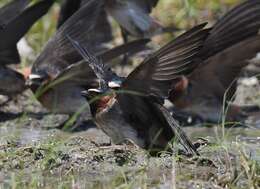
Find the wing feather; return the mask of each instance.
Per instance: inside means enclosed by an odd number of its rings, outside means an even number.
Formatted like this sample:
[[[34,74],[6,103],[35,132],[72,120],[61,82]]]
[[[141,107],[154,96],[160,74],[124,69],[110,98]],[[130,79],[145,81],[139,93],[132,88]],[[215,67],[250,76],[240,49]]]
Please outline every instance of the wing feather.
[[[208,38],[205,43],[202,54],[206,58],[216,54],[221,51],[239,42],[257,34],[260,28],[260,0],[248,0],[243,3],[237,6],[230,11],[215,24]]]
[[[148,58],[138,67],[131,73],[123,83],[123,89],[137,91],[142,93],[147,94],[151,93],[161,97],[168,97],[168,92],[175,79],[180,77],[181,75],[190,73],[197,65],[199,61],[195,61],[199,52],[203,46],[204,41],[208,35],[209,31],[208,29],[203,29],[205,25],[204,23],[193,28],[187,32],[183,34],[160,49]]]
[[[77,41],[84,46],[92,46],[95,53],[95,46],[92,44],[95,43],[94,30],[97,19],[104,1],[88,0],[89,1],[74,14],[61,26],[57,32],[49,41],[42,52],[36,60],[32,68],[32,73],[36,73],[41,70],[43,70],[48,73],[48,75],[56,76],[63,70],[72,64],[83,59],[71,45],[69,41],[66,37],[68,35],[72,38]]]
[[[6,25],[12,20],[16,17],[20,15],[19,14],[23,12],[23,11],[29,3],[29,0],[13,0],[13,1],[9,3],[2,7],[1,6],[0,13],[0,28],[1,26],[4,27]]]

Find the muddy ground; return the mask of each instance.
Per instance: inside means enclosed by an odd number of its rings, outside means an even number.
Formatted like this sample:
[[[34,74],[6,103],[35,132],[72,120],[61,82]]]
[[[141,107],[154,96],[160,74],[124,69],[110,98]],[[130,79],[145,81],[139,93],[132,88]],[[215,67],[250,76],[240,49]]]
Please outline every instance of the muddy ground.
[[[203,126],[185,127],[185,131],[196,141],[200,137],[209,140],[207,144],[199,149],[201,157],[185,157],[177,154],[173,155],[163,153],[158,157],[151,157],[144,151],[132,145],[116,146],[111,146],[110,139],[102,132],[89,123],[85,131],[71,133],[49,128],[57,126],[66,119],[66,116],[50,114],[38,104],[29,90],[24,95],[19,97],[17,102],[12,102],[1,108],[0,117],[0,188],[120,188],[218,188],[260,188],[260,124],[258,118],[250,118],[247,126],[232,128],[225,128],[221,126]],[[252,85],[247,82],[241,83],[237,102],[244,103],[259,103],[259,84]]]

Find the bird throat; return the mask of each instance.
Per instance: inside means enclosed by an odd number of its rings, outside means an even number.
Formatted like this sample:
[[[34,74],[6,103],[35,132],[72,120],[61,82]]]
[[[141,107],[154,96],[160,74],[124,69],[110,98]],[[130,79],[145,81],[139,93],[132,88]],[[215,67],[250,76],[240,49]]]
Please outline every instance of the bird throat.
[[[97,101],[96,106],[96,113],[98,113],[104,110],[105,109],[112,103],[113,99],[114,97],[115,99],[115,95],[106,95],[108,96],[104,96]]]

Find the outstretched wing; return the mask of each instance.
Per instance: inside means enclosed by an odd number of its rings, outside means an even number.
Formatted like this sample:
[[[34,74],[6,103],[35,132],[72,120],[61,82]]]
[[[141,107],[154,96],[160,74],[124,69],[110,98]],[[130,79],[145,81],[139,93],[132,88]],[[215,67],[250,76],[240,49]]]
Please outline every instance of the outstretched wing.
[[[94,30],[97,19],[102,7],[103,1],[87,0],[89,1],[74,14],[61,26],[57,32],[49,41],[42,52],[37,59],[34,64],[32,68],[32,73],[38,73],[41,69],[48,73],[47,74],[55,77],[57,75],[64,69],[72,64],[77,62],[82,59],[77,52],[75,48],[72,47],[70,42],[66,37],[67,34],[72,38],[77,41],[84,46],[92,47],[94,52],[97,50],[95,40],[95,32]]]
[[[113,39],[112,32],[112,31],[109,20],[108,21],[108,16],[104,8],[103,7],[98,16],[97,21],[95,25],[95,38],[97,43],[103,43],[111,41]],[[64,0],[61,6],[57,28],[61,28],[59,27],[64,24],[70,17],[82,7],[90,1],[88,0]],[[98,0],[101,1],[103,0]]]
[[[239,42],[255,35],[259,32],[260,26],[260,0],[247,0],[230,11],[216,23],[211,31],[211,33],[205,43],[203,50],[202,56],[206,58],[216,54],[221,51]]]
[[[210,94],[214,94],[218,99],[223,100],[223,96],[228,89],[229,89],[225,100],[231,100],[233,96],[236,91],[237,86],[235,80],[241,72],[241,70],[249,64],[249,60],[255,57],[258,51],[260,53],[260,35],[256,35],[247,39],[228,48],[212,57],[205,62],[205,66],[201,66],[200,68],[195,70],[191,75],[190,80],[194,81],[200,85],[193,85],[193,90],[198,92],[193,94],[201,94],[201,93],[209,95]],[[201,86],[203,86],[203,91],[201,91]],[[212,81],[210,85],[209,81]]]
[[[196,61],[197,55],[203,46],[204,41],[208,35],[209,31],[210,30],[204,29],[205,24],[197,26],[185,33],[180,36],[163,47],[148,58],[138,67],[131,73],[123,83],[123,90],[134,91],[146,94],[153,94],[157,96],[163,97],[167,97],[170,89],[175,80],[181,76],[181,75],[190,73],[197,66],[199,61]]]
[[[204,87],[203,91],[201,91],[199,85],[196,85],[197,89],[193,86],[195,92],[193,94],[201,95],[201,93],[209,95],[212,94],[220,100],[223,100],[223,96],[228,89],[229,89],[225,100],[231,100],[236,90],[236,82],[232,83],[239,75],[242,69],[249,64],[248,60],[254,57],[259,50],[260,46],[260,38],[259,34],[260,26],[260,1],[256,0],[247,0],[230,11],[215,24],[206,42],[201,55],[206,59],[200,68],[194,71],[190,78],[192,80]],[[215,84],[207,84],[210,79]]]

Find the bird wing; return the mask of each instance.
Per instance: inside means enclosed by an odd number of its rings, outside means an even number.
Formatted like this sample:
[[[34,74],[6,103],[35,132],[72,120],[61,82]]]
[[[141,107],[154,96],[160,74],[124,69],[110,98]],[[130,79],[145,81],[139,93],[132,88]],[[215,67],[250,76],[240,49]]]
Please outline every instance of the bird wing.
[[[73,45],[80,54],[84,57],[85,54],[88,56],[87,62],[83,60],[77,63],[71,65],[66,68],[59,73],[53,80],[53,84],[65,81],[73,82],[83,86],[83,85],[86,86],[97,87],[97,77],[89,65],[90,57],[89,58],[90,53],[76,41],[72,39],[70,39]],[[105,62],[107,62],[117,57],[122,54],[127,53],[127,52],[134,53],[145,48],[145,45],[151,40],[145,39],[139,39],[141,40],[136,40],[132,42],[130,42],[98,54],[97,59],[95,58],[94,60],[100,59],[100,61]],[[83,53],[86,51],[87,53]],[[76,45],[74,44],[77,43]]]
[[[219,53],[207,60],[206,65],[202,69],[198,69],[191,75],[191,80],[195,80],[203,86],[203,82],[208,82],[206,81],[211,80],[211,85],[207,87],[213,87],[208,91],[215,91],[215,93],[221,100],[227,89],[229,89],[229,94],[228,92],[227,100],[231,100],[236,90],[236,82],[233,83],[240,73],[243,68],[249,64],[249,60],[255,57],[258,52],[260,52],[260,34],[249,38],[226,49],[220,53]],[[215,84],[217,84],[218,88]]]
[[[107,13],[106,12],[104,7],[103,6],[101,11],[100,9],[100,13],[98,16],[97,21],[95,27],[95,32],[97,43],[103,43],[111,41],[113,38],[112,33],[112,29],[109,22]],[[61,9],[57,26],[58,28],[70,17],[77,11],[82,7],[90,1],[88,0],[65,0],[61,6]]]
[[[189,79],[194,82],[201,85],[197,85],[196,93],[201,94],[201,86],[203,86],[203,91],[207,91],[207,95],[212,95],[217,97],[221,102],[227,89],[229,90],[225,99],[230,100],[233,96],[237,88],[236,82],[232,83],[236,79],[243,68],[249,64],[248,60],[254,57],[259,50],[259,38],[258,33],[260,29],[260,1],[256,0],[247,0],[230,11],[215,24],[206,42],[201,54],[201,57],[205,59],[204,63],[202,64],[200,68],[195,70]],[[211,84],[207,84],[209,80],[211,80]]]
[[[59,16],[57,24],[57,28],[61,28],[59,27],[64,24],[66,21],[68,19],[79,9],[81,4],[81,0],[63,0],[62,4],[61,5]]]
[[[0,51],[9,51],[8,55],[9,54],[13,54],[9,57],[7,62],[0,62],[4,64],[15,63],[19,63],[19,61],[17,62],[19,56],[17,56],[18,54],[16,47],[16,43],[20,40],[36,21],[46,13],[54,2],[53,0],[43,0],[26,9],[18,16],[11,21],[1,30],[0,31]],[[2,57],[3,59],[6,57]]]
[[[32,73],[36,73],[41,70],[48,73],[48,75],[55,76],[59,74],[59,72],[66,68],[70,65],[79,61],[82,59],[77,52],[71,45],[69,41],[66,36],[68,35],[72,38],[77,41],[84,46],[92,47],[94,52],[96,51],[95,46],[95,40],[96,40],[94,28],[103,3],[103,1],[89,0],[83,7],[69,18],[59,29],[56,33],[49,41],[42,52],[36,60],[32,68]]]
[[[7,49],[0,50],[0,61],[1,65],[16,64],[20,63],[20,56],[16,45],[12,47],[10,47]]]
[[[26,7],[30,1],[28,0],[13,0],[13,1],[7,4],[0,9],[0,28],[5,26],[6,25],[12,20],[20,14]]]
[[[107,13],[106,12],[104,7],[103,6],[97,19],[97,22],[95,26],[95,35],[97,39],[96,43],[105,43],[109,42],[113,40],[113,34],[110,22],[109,22]]]
[[[123,90],[140,92],[146,94],[153,94],[157,96],[166,98],[171,87],[175,80],[184,74],[190,73],[197,65],[199,61],[195,61],[199,52],[203,46],[204,41],[208,35],[209,31],[204,29],[205,24],[201,24],[193,28],[187,32],[183,34],[160,49],[148,58],[130,74],[127,78],[123,83]]]
[[[202,52],[202,56],[206,58],[216,54],[221,51],[239,42],[257,34],[260,28],[260,0],[248,0],[243,3],[237,6],[230,11],[217,22],[212,29],[210,35],[206,41]]]

